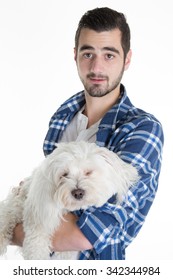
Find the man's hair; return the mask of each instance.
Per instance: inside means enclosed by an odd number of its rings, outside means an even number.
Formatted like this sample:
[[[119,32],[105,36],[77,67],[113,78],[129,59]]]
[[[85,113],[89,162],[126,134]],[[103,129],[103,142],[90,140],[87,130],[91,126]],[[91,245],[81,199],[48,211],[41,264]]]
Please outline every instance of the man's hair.
[[[112,9],[105,7],[101,7],[103,8],[96,8],[92,10],[87,11],[82,17],[79,22],[77,30],[75,36],[75,47],[77,51],[78,46],[80,33],[82,28],[88,28],[97,32],[109,31],[116,28],[120,30],[121,32],[121,43],[124,53],[124,58],[125,60],[127,54],[130,49],[130,29],[125,17],[123,13],[120,13]]]

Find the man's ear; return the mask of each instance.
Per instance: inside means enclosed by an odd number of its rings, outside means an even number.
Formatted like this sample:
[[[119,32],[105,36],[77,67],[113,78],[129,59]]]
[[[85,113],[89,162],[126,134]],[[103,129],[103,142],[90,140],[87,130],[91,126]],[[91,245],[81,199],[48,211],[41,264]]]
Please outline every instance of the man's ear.
[[[75,47],[74,49],[74,59],[76,62],[77,58],[77,51]]]
[[[130,49],[126,56],[124,68],[124,70],[127,70],[129,68],[131,61],[132,54],[132,50]]]

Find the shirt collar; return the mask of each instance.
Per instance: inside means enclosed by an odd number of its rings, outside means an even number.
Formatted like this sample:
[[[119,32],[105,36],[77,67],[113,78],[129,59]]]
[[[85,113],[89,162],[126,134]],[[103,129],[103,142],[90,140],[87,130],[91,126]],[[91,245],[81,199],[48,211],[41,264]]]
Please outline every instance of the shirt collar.
[[[57,111],[57,115],[65,115],[73,113],[75,114],[83,108],[86,102],[85,101],[85,97],[84,90],[80,92],[79,92],[71,97],[63,103]],[[106,117],[107,114],[113,110],[114,112],[117,111],[117,114],[120,109],[123,103],[127,103],[126,102],[127,97],[126,90],[123,84],[121,84],[120,89],[120,95],[119,102],[114,105],[106,114],[105,117]],[[104,119],[104,118],[102,119],[103,121]]]
[[[102,119],[99,126],[101,128],[106,127],[104,128],[109,128],[114,131],[117,126],[119,121],[126,117],[127,113],[132,105],[127,95],[125,87],[121,84],[120,91],[120,96],[119,100],[105,115]]]

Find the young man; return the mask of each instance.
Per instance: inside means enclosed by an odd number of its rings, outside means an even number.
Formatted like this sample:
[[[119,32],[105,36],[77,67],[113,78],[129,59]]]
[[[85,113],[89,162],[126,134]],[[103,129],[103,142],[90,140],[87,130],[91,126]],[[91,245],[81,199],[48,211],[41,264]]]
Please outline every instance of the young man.
[[[81,251],[79,259],[125,259],[125,249],[138,233],[153,202],[158,185],[158,180],[160,172],[163,141],[163,133],[161,125],[155,117],[133,106],[127,96],[125,88],[121,83],[124,71],[128,69],[131,60],[130,39],[130,31],[124,15],[108,8],[98,8],[85,13],[79,23],[76,33],[74,55],[79,76],[84,86],[84,90],[72,96],[57,110],[51,119],[49,129],[44,142],[44,155],[50,154],[55,147],[55,143],[63,141],[77,141],[82,140],[96,143],[118,153],[121,158],[137,167],[141,178],[138,184],[129,190],[127,199],[118,207],[111,201],[99,209],[89,209],[85,211],[79,211],[75,214],[70,213],[65,217],[68,222],[62,222],[61,229],[56,232],[52,239],[52,247],[54,251],[73,250]],[[20,224],[14,231],[14,243],[22,244],[23,236],[22,227]]]

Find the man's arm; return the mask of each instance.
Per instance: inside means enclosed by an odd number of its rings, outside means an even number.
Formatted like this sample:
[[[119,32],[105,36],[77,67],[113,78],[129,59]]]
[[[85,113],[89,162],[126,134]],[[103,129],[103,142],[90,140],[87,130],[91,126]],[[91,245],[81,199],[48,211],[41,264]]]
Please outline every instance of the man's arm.
[[[92,247],[91,243],[88,240],[84,235],[76,224],[78,218],[73,214],[69,213],[64,217],[66,221],[62,221],[60,228],[56,231],[52,238],[52,250],[57,251],[73,251],[73,250],[77,251],[81,251],[91,249]]]
[[[63,218],[66,220],[62,220],[62,222],[60,228],[53,234],[52,239],[52,246],[51,250],[54,251],[79,251],[91,249],[92,247],[91,243],[88,240],[83,234],[79,228],[76,224],[77,218],[74,214],[70,213],[69,213]],[[22,246],[23,244],[24,236],[23,225],[19,224],[15,227],[13,236],[12,245]]]

